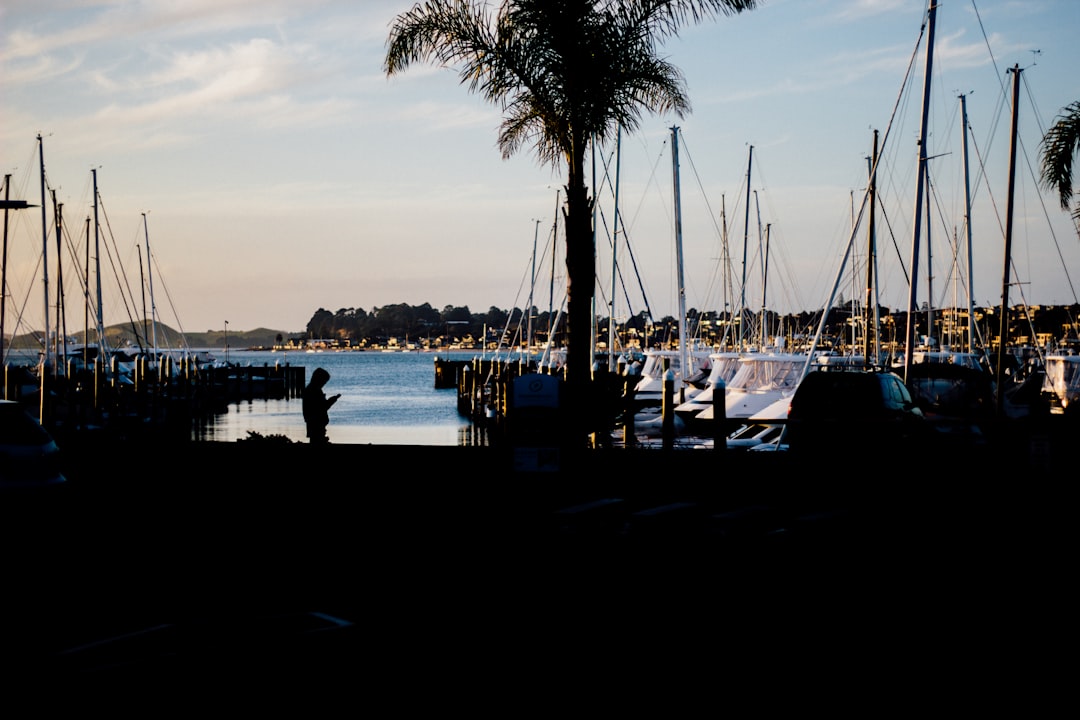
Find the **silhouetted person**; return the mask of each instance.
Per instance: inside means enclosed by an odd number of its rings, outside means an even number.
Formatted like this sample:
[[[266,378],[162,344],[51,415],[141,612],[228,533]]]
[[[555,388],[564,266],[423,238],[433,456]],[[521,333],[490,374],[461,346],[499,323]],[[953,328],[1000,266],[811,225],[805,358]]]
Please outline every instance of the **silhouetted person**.
[[[328,409],[340,398],[340,394],[327,397],[323,390],[331,375],[324,368],[316,368],[313,372],[310,382],[304,389],[302,395],[302,410],[307,429],[307,435],[311,444],[324,444],[329,442],[325,432],[329,422]]]

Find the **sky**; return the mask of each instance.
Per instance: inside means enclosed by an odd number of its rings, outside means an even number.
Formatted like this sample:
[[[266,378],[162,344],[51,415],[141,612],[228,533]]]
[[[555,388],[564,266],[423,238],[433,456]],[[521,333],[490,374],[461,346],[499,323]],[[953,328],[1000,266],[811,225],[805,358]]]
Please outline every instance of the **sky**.
[[[160,321],[187,332],[265,328],[300,333],[317,310],[372,309],[397,303],[466,306],[473,312],[528,306],[556,310],[563,304],[562,229],[556,218],[566,171],[541,164],[529,146],[504,160],[496,144],[501,112],[460,83],[456,70],[420,64],[388,78],[382,68],[391,23],[413,3],[388,0],[196,0],[182,1],[6,0],[0,10],[0,173],[11,176],[10,197],[41,205],[40,155],[45,161],[48,238],[43,237],[40,207],[9,214],[6,331],[43,327],[44,253],[53,295],[62,274],[69,333],[84,327],[79,276],[100,264],[105,325],[143,318],[152,307]],[[660,49],[683,72],[693,109],[685,117],[645,114],[639,128],[596,152],[590,166],[598,196],[597,233],[598,314],[667,316],[686,308],[767,307],[786,313],[821,308],[832,298],[852,297],[865,283],[866,223],[854,223],[865,196],[875,130],[879,133],[877,248],[880,303],[906,309],[914,235],[915,179],[926,54],[923,0],[767,0],[754,11],[689,26]],[[937,10],[927,125],[931,180],[922,204],[917,297],[934,305],[967,303],[965,197],[971,197],[972,301],[997,306],[1002,296],[1005,237],[1011,235],[1010,305],[1077,303],[1080,242],[1056,196],[1037,187],[1039,140],[1064,107],[1080,98],[1080,3],[1075,0],[944,0]],[[1013,67],[1021,71],[1012,231],[1006,232]],[[86,230],[96,174],[100,239],[87,263]],[[59,253],[52,232],[54,195],[67,230]],[[967,173],[964,169],[961,95],[968,119]],[[678,138],[678,183],[672,159],[673,136]]]

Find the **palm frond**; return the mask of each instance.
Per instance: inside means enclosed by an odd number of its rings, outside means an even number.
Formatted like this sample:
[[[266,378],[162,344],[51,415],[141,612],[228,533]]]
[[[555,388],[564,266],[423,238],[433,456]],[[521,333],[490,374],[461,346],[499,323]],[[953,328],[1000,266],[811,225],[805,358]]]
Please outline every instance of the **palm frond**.
[[[643,2],[626,2],[615,0],[614,4],[636,6],[655,36],[676,36],[679,30],[689,24],[696,24],[719,15],[729,16],[753,9],[762,4],[765,0],[647,0]]]
[[[495,39],[490,30],[492,24],[487,6],[478,6],[459,0],[431,0],[397,16],[391,27],[383,68],[388,76],[402,72],[416,62],[436,63],[443,67],[459,67],[459,77],[474,91],[484,82],[496,54]]]
[[[554,165],[572,159],[584,137],[607,143],[619,127],[631,132],[638,128],[645,112],[686,114],[691,110],[682,72],[658,54],[657,42],[683,25],[720,14],[729,15],[756,7],[760,0],[503,0],[494,15],[487,3],[464,0],[429,0],[398,16],[391,27],[383,69],[389,76],[403,71],[414,62],[426,62],[457,69],[461,82],[504,111],[504,123],[500,129],[499,147],[505,158],[531,143],[541,163]]]
[[[1068,209],[1073,193],[1073,163],[1076,155],[1080,148],[1080,101],[1071,104],[1065,108],[1041,141],[1041,181],[1046,189],[1057,191],[1062,209]],[[1080,216],[1080,207],[1073,215]]]

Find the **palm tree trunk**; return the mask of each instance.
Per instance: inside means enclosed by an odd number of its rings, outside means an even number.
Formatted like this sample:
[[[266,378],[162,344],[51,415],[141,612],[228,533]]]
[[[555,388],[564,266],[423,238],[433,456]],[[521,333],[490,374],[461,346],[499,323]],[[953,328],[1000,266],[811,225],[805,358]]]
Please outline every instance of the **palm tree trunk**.
[[[595,288],[595,251],[593,234],[591,201],[583,179],[583,155],[571,162],[570,177],[566,188],[567,196],[565,211],[567,283],[567,320],[568,326],[566,392],[567,416],[572,422],[573,443],[582,442],[591,429],[587,423],[589,388],[591,378],[590,353],[592,338],[592,305]]]

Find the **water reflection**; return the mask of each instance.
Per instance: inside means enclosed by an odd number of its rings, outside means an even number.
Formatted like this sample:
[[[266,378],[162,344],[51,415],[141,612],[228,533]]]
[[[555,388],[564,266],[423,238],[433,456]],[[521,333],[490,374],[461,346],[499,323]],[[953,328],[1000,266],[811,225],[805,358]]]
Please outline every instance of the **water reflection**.
[[[317,366],[325,368],[332,376],[326,388],[329,394],[341,393],[342,397],[331,410],[328,435],[332,443],[351,444],[391,444],[469,446],[487,444],[485,434],[457,412],[455,388],[434,388],[434,355],[426,353],[390,353],[356,352],[307,354],[295,353],[285,357],[282,353],[249,352],[234,354],[233,359],[255,366],[279,363],[305,367],[307,378]],[[246,400],[229,404],[226,412],[195,423],[192,436],[194,440],[228,442],[246,438],[253,432],[263,436],[282,435],[295,442],[307,442],[300,399]]]

